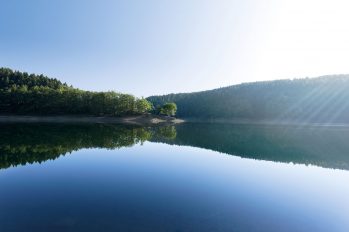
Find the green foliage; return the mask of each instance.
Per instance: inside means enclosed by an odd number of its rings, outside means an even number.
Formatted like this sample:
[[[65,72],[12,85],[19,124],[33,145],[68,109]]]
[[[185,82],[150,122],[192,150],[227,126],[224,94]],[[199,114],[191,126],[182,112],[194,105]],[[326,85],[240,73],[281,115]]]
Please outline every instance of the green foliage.
[[[315,165],[324,167],[345,169],[349,171],[349,157],[346,153],[349,149],[349,143],[345,143],[349,138],[349,129],[334,127],[304,127],[282,126],[243,125],[216,123],[185,123],[167,126],[147,127],[103,124],[47,124],[27,123],[0,124],[0,169],[29,163],[44,162],[51,159],[55,159],[61,155],[67,155],[74,151],[85,148],[95,148],[118,149],[124,147],[129,147],[147,141],[197,147],[208,149],[246,158]]]
[[[0,113],[15,114],[39,114],[43,115],[64,114],[78,114],[102,116],[102,115],[113,116],[132,115],[145,113],[151,109],[151,104],[145,99],[138,99],[131,95],[112,92],[97,92],[85,91],[70,87],[66,84],[54,79],[49,78],[42,75],[37,75],[24,73],[5,68],[0,68]]]
[[[160,113],[163,114],[167,115],[168,116],[174,116],[176,113],[177,109],[177,105],[174,103],[165,103],[160,109]]]
[[[177,135],[176,128],[173,126],[163,126],[165,127],[161,127],[157,130],[157,134],[160,135],[156,138],[163,138],[161,139],[171,140],[175,139]],[[154,136],[153,136],[154,138],[156,137]]]
[[[139,99],[137,99],[136,102],[136,111],[140,113],[144,113],[150,111],[152,108],[152,106],[150,102],[143,98]]]
[[[167,141],[175,138],[176,132],[174,127],[153,127],[155,128],[133,126],[98,124],[17,124],[0,124],[0,169],[30,163],[42,162],[55,159],[62,155],[68,154],[74,151],[85,148],[99,148],[116,149],[124,147],[130,147],[136,144],[145,142],[153,138],[161,139]]]
[[[244,158],[262,160],[268,160],[276,162],[294,163],[319,166],[323,167],[349,170],[349,158],[348,153],[349,147],[349,143],[343,141],[349,140],[349,130],[345,128],[308,126],[303,127],[285,126],[271,126],[263,125],[223,123],[183,123],[178,125],[174,128],[176,134],[174,139],[153,136],[151,141],[177,145],[197,147],[217,151],[221,153],[234,155]],[[161,127],[160,130],[167,131],[171,128]]]
[[[146,98],[155,106],[160,106],[168,102],[172,102],[176,103],[178,107],[177,116],[181,118],[211,120],[211,119],[244,120],[289,120],[307,122],[349,122],[349,75],[337,75],[308,79],[280,80],[243,84],[201,92],[178,94],[172,94],[160,96],[153,96]]]

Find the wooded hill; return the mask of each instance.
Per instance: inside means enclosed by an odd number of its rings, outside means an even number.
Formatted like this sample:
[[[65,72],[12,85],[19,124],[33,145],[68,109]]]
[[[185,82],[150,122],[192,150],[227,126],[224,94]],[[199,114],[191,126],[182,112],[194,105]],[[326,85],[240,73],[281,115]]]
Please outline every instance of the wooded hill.
[[[0,114],[10,114],[53,115],[68,114],[73,115],[78,114],[102,116],[103,115],[116,116],[141,114],[151,109],[151,104],[145,99],[138,99],[132,95],[113,92],[94,92],[81,90],[70,86],[55,79],[41,75],[29,74],[25,72],[20,72],[5,68],[0,68]]]
[[[188,93],[171,94],[160,96],[153,96],[146,98],[155,105],[153,106],[161,105],[166,102],[173,102],[177,104],[178,109],[177,116],[181,118],[188,118],[208,120],[215,119],[242,120],[263,120],[317,122],[349,122],[349,75],[333,75],[314,78],[269,81],[241,84],[207,91]]]
[[[167,141],[172,139],[176,136],[174,126],[148,127],[142,127],[126,125],[104,124],[40,124],[36,123],[14,124],[0,124],[0,169],[21,165],[44,162],[48,160],[53,160],[62,155],[65,155],[81,149],[92,148],[97,148],[116,149],[124,147],[130,147],[136,144],[145,142],[153,138],[163,141]]]

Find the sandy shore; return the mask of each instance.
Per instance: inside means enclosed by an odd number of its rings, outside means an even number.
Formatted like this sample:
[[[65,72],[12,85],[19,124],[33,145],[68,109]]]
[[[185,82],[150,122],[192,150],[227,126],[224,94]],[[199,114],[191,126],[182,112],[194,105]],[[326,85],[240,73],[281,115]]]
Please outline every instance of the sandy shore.
[[[9,115],[4,116],[0,116],[0,123],[37,123],[41,122],[48,123],[104,123],[127,124],[139,125],[160,124],[173,124],[185,122],[183,120],[167,117],[151,115],[128,116],[122,117],[105,117],[83,116],[27,116]]]

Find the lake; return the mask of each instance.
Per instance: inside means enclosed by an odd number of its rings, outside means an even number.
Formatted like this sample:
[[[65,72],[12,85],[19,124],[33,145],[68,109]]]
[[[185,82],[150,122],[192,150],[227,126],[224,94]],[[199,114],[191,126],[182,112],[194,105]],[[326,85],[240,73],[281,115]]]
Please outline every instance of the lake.
[[[0,124],[0,232],[35,231],[170,231],[176,232],[193,231],[332,231],[349,231],[349,127],[337,126],[290,126],[185,123],[174,126],[143,127],[100,124]]]

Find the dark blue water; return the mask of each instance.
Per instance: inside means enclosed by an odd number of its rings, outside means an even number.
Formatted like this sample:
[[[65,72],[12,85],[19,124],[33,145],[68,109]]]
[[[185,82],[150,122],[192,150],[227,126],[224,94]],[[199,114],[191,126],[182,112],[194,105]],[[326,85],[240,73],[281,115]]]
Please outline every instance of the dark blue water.
[[[184,130],[195,131],[195,125],[182,125],[178,127],[154,128],[134,128],[115,126],[34,125],[2,125],[0,135],[0,185],[0,231],[205,231],[349,231],[349,173],[346,168],[348,152],[344,144],[339,149],[337,144],[333,145],[332,159],[328,159],[320,152],[319,157],[314,157],[311,148],[291,138],[309,133],[323,138],[326,134],[333,138],[337,135],[342,138],[349,135],[349,129],[327,128],[306,128],[290,129],[270,127],[234,126],[225,126],[229,132],[224,133],[219,126],[206,128],[206,134],[196,134],[195,143],[188,139],[183,139],[189,134]],[[294,158],[272,160],[276,153],[268,156],[268,152],[259,143],[266,143],[277,151],[280,157],[294,153]],[[216,146],[224,149],[227,145],[232,153],[246,149],[246,157],[241,153],[234,155],[217,151]],[[230,142],[224,141],[218,145],[214,138],[232,135]],[[283,133],[290,143],[279,144]],[[252,138],[240,131],[251,131]],[[316,141],[308,140],[308,144],[315,147]],[[236,142],[235,134],[241,134],[240,141]],[[315,151],[321,147],[322,140],[319,140]],[[305,156],[307,161],[302,163],[301,156]],[[276,141],[269,140],[277,134]],[[201,146],[197,143],[208,140]]]

